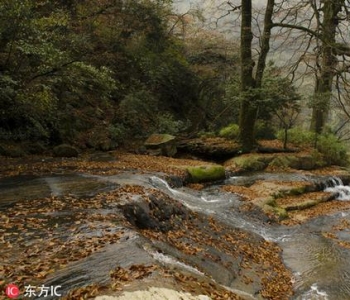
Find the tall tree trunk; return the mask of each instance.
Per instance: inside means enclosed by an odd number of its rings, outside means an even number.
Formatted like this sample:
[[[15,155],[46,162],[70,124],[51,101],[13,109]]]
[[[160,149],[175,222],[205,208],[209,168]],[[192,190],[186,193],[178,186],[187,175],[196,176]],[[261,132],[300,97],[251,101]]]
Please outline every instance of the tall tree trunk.
[[[323,12],[323,19],[321,27],[322,44],[321,45],[321,61],[319,69],[319,74],[317,74],[313,103],[312,117],[310,129],[317,133],[321,133],[327,120],[331,98],[332,90],[332,84],[335,71],[335,68],[337,61],[334,48],[335,44],[336,29],[338,24],[338,13],[341,11],[344,0],[325,0],[322,10]]]
[[[255,81],[253,77],[253,72],[254,62],[252,58],[252,41],[253,37],[251,25],[252,21],[252,0],[242,0],[241,3],[242,18],[241,23],[241,45],[240,49],[241,67],[241,90],[242,100],[240,109],[239,122],[240,131],[239,136],[239,141],[242,147],[242,151],[247,152],[253,149],[255,142],[254,130],[257,112],[257,108],[254,95]]]
[[[265,13],[263,34],[260,45],[261,49],[258,60],[255,79],[253,75],[254,62],[252,58],[252,41],[253,37],[251,28],[252,16],[252,1],[248,1],[242,0],[241,5],[242,12],[241,31],[241,92],[242,98],[239,122],[240,132],[239,139],[243,152],[248,152],[254,148],[255,144],[255,134],[254,130],[258,107],[259,94],[258,92],[262,85],[262,81],[265,68],[267,55],[270,49],[269,42],[270,42],[271,30],[273,26],[272,19],[275,0],[268,0]]]

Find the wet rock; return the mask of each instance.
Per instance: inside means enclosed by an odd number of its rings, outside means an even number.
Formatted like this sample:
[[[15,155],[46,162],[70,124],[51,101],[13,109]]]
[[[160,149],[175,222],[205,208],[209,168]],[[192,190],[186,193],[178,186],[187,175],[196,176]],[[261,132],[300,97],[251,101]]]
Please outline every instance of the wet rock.
[[[54,156],[59,157],[78,157],[78,150],[74,147],[70,145],[66,144],[62,144],[53,148],[53,152]]]
[[[153,229],[157,228],[157,225],[155,221],[150,216],[148,211],[139,204],[135,203],[131,203],[133,204],[127,204],[123,206],[122,207],[123,213],[125,217],[131,224],[140,229]]]
[[[186,211],[180,203],[174,202],[169,201],[169,199],[163,199],[158,197],[154,195],[149,195],[149,203],[143,202],[136,202],[127,204],[120,207],[125,217],[131,224],[140,229],[150,229],[159,231],[166,232],[172,229],[175,225],[179,225],[183,219],[187,219],[188,215]]]
[[[164,156],[173,157],[177,152],[176,144],[175,140],[175,136],[174,136],[167,134],[153,134],[145,141],[144,146],[146,147],[147,151],[150,155],[158,156],[162,155]]]

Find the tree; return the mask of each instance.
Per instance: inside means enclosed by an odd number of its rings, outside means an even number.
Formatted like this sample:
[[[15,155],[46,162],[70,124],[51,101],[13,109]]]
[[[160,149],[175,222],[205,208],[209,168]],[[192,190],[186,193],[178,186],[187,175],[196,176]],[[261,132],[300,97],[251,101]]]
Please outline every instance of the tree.
[[[254,66],[255,64],[252,57],[252,42],[253,38],[252,29],[252,1],[241,0],[241,10],[242,14],[241,19],[241,98],[242,96],[239,119],[239,125],[240,129],[239,138],[243,152],[249,152],[255,147],[255,136],[254,129],[257,116],[258,106],[258,102],[260,97],[259,92],[262,86],[262,81],[265,68],[267,55],[269,51],[272,25],[272,18],[275,0],[268,0],[265,12],[264,23],[264,27],[260,44],[260,52],[258,58],[255,74],[255,77],[253,74]]]
[[[320,37],[321,43],[319,51],[320,62],[317,66],[315,89],[313,100],[313,107],[311,125],[310,129],[317,133],[321,133],[323,129],[328,116],[334,76],[336,72],[336,66],[337,62],[336,53],[336,32],[339,21],[339,14],[341,11],[344,4],[344,0],[325,0],[320,10],[323,14],[323,19],[320,25]]]
[[[287,77],[282,77],[281,72],[282,74],[281,68],[277,68],[273,63],[270,63],[264,75],[262,90],[263,99],[261,104],[262,110],[260,113],[271,122],[271,119],[277,118],[278,123],[278,129],[282,128],[284,132],[284,148],[287,148],[288,136],[288,130],[292,128],[295,124],[301,110],[300,101],[301,97],[292,83]]]
[[[282,0],[280,6],[281,7],[285,6],[283,14],[279,22],[274,22],[273,27],[287,28],[291,29],[294,33],[287,33],[289,37],[293,37],[294,42],[298,39],[296,32],[298,31],[304,33],[303,42],[305,48],[299,56],[292,70],[294,76],[296,71],[303,62],[304,70],[311,69],[315,76],[315,85],[311,103],[312,115],[310,129],[317,133],[321,133],[325,126],[329,113],[330,104],[334,87],[334,77],[340,72],[347,72],[348,68],[339,62],[339,58],[343,57],[343,62],[345,61],[345,56],[350,56],[350,51],[344,31],[347,25],[346,23],[341,27],[343,22],[348,22],[348,8],[349,4],[343,0],[328,0],[320,1],[316,0],[308,1],[289,2]],[[343,65],[343,67],[338,70],[337,65]],[[299,51],[303,45],[297,45]],[[305,72],[307,77],[311,74]],[[312,57],[313,61],[308,58]]]

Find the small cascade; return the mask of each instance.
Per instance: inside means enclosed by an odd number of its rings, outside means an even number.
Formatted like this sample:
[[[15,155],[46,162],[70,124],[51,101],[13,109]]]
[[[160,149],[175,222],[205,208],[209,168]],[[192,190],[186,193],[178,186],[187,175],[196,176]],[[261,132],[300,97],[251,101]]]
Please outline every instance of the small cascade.
[[[350,201],[350,186],[346,185],[343,184],[342,180],[338,177],[331,177],[324,182],[324,190],[325,192],[329,192],[334,194],[337,200],[346,201]]]

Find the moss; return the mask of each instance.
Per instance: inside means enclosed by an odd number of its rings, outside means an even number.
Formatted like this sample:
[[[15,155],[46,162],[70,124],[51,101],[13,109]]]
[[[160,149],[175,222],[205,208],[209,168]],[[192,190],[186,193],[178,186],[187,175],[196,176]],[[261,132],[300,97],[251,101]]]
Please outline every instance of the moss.
[[[223,166],[217,165],[209,165],[205,166],[187,167],[187,173],[188,171],[190,177],[189,180],[190,182],[197,183],[210,181],[214,181],[218,180],[225,179],[225,170]]]
[[[294,196],[300,195],[305,193],[306,191],[306,186],[300,186],[302,187],[297,187],[293,188],[287,192],[287,195]]]
[[[261,156],[257,155],[248,155],[244,156],[236,157],[224,164],[227,165],[234,165],[240,169],[244,171],[259,171],[263,170],[267,167],[269,160]]]
[[[300,202],[302,203],[297,203],[292,205],[288,205],[284,206],[284,209],[287,211],[298,210],[302,210],[307,209],[316,205],[320,202],[319,201],[311,200],[307,200],[309,201]]]
[[[238,137],[239,133],[239,126],[236,124],[231,124],[223,128],[219,131],[219,136],[222,137],[228,138],[230,139],[234,139]]]
[[[267,199],[265,203],[267,205],[272,206],[270,207],[275,207],[277,205],[276,200],[276,198],[274,197],[270,197],[272,198]]]
[[[294,156],[277,156],[279,157],[275,157],[270,163],[269,166],[281,168],[293,168],[298,169],[299,164],[298,159]]]
[[[274,207],[273,210],[274,214],[278,217],[279,220],[284,220],[288,218],[288,213],[286,209],[281,207]]]
[[[275,218],[279,221],[287,219],[289,216],[287,210],[284,208],[276,206],[272,206],[267,204],[263,206],[263,210],[266,214],[271,216]]]

